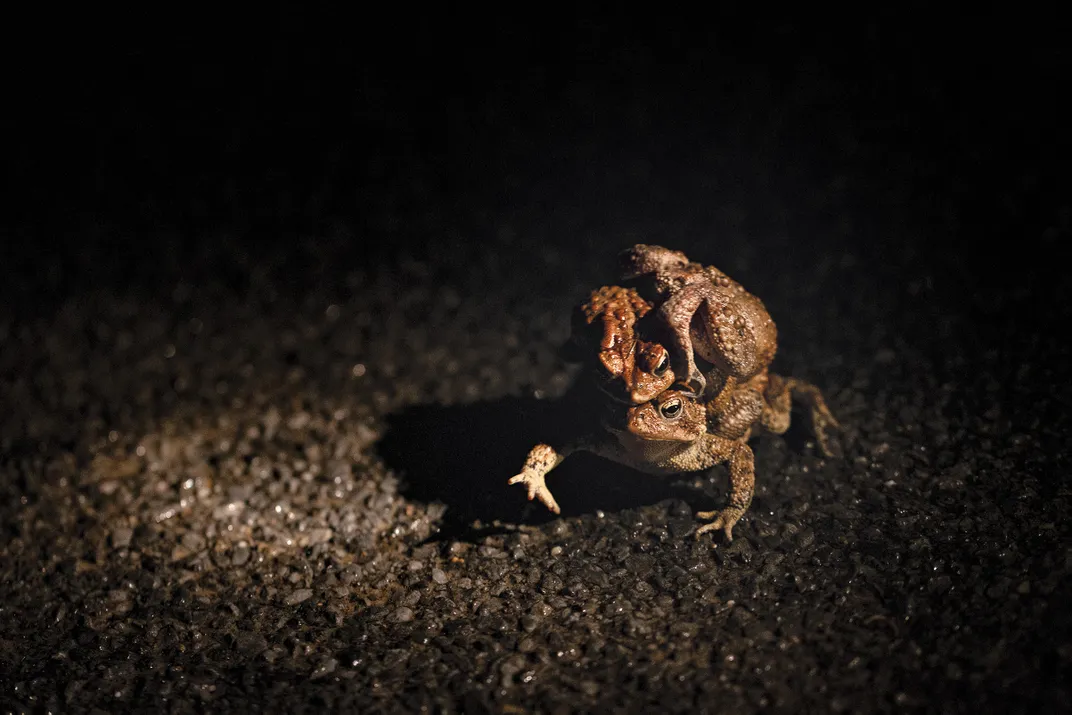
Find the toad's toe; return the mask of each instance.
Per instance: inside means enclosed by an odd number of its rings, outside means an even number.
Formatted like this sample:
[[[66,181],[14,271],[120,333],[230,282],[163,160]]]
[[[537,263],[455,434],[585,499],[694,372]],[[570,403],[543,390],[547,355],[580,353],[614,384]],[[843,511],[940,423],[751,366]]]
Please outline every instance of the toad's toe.
[[[733,528],[743,514],[745,510],[734,507],[728,507],[720,511],[698,512],[696,516],[702,519],[707,519],[714,518],[714,521],[698,527],[694,535],[698,539],[705,534],[713,531],[722,530],[725,536],[726,542],[732,542],[733,538],[732,533]]]
[[[536,475],[525,473],[521,473],[509,479],[507,484],[512,485],[522,483],[526,485],[527,491],[527,497],[529,501],[536,500],[543,504],[552,512],[556,514],[560,514],[560,508],[547,486],[543,478]]]
[[[706,380],[702,374],[697,370],[689,374],[685,381],[685,388],[684,392],[694,399],[699,399],[703,394],[706,388]]]

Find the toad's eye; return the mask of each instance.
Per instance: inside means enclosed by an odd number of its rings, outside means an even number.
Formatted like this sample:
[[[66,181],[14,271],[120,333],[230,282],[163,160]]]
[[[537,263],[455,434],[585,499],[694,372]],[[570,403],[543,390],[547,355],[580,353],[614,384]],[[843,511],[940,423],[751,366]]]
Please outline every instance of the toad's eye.
[[[653,370],[653,374],[661,377],[666,373],[669,367],[669,357],[668,353],[664,352]]]
[[[683,414],[682,403],[680,399],[675,398],[667,401],[659,406],[659,410],[662,417],[668,420],[676,420]]]

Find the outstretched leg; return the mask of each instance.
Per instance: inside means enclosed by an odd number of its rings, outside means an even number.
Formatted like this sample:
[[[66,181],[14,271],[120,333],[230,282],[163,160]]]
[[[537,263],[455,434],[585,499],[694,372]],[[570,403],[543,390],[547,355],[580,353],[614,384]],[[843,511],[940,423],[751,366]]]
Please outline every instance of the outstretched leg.
[[[508,485],[526,484],[529,501],[535,499],[542,503],[553,513],[560,514],[560,508],[547,486],[545,479],[546,474],[556,467],[571,454],[580,451],[603,453],[598,447],[600,441],[591,434],[573,441],[559,449],[544,443],[538,444],[530,450],[521,472],[508,480]]]
[[[559,452],[549,445],[540,443],[531,449],[521,472],[508,480],[509,485],[521,483],[525,484],[527,488],[529,501],[536,499],[546,506],[550,511],[556,514],[560,513],[560,507],[547,487],[545,481],[546,474],[560,464],[573,451],[567,448]]]
[[[751,504],[754,492],[754,455],[749,446],[742,441],[736,443],[729,456],[728,461],[730,480],[730,488],[729,504],[720,511],[698,512],[696,517],[715,520],[700,527],[694,532],[697,538],[708,532],[721,529],[724,533],[727,541],[732,541],[732,529]]]
[[[785,378],[770,374],[766,394],[766,407],[760,417],[760,424],[771,433],[782,434],[788,429],[790,422],[791,403],[793,399],[805,406],[808,412],[811,430],[816,439],[820,452],[826,457],[835,456],[834,446],[829,433],[840,429],[840,425],[833,416],[826,404],[820,390],[810,383],[794,378]]]

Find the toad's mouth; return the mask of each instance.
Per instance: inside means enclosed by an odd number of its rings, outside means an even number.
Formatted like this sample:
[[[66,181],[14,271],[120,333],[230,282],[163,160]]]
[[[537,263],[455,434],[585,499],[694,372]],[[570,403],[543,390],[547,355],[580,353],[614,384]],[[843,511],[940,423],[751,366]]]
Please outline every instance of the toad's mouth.
[[[696,437],[688,435],[670,436],[665,433],[654,434],[656,433],[642,434],[629,429],[629,418],[628,411],[619,409],[615,410],[608,406],[603,411],[600,418],[601,426],[608,432],[614,435],[622,442],[634,442],[638,443],[672,445],[692,442]]]

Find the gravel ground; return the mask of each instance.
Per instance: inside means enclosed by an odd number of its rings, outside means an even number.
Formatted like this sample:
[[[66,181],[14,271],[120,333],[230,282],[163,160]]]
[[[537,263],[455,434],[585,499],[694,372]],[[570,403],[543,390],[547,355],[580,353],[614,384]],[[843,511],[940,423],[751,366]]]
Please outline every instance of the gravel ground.
[[[440,74],[401,91],[385,80],[339,120],[341,70],[306,91],[328,103],[254,122],[264,102],[189,103],[167,97],[83,108],[72,143],[98,162],[58,200],[41,191],[11,215],[0,328],[0,706],[14,712],[214,711],[689,712],[1068,711],[1072,706],[1072,647],[1069,457],[1069,281],[1048,252],[1070,236],[1065,139],[1056,125],[1051,73],[1067,69],[1067,54],[1031,54],[1014,66],[965,59],[936,72],[928,54],[888,58],[865,36],[825,55],[786,52],[762,68],[727,50],[681,76],[651,52],[618,52],[619,66],[530,71],[522,84],[442,85]],[[560,357],[572,306],[592,287],[613,281],[614,252],[637,241],[666,244],[721,267],[765,301],[781,331],[775,370],[818,383],[844,427],[844,459],[821,459],[803,430],[755,440],[758,490],[732,541],[692,538],[693,512],[722,503],[726,472],[664,480],[578,455],[548,479],[564,513],[554,517],[505,483],[540,436],[584,415],[562,412],[577,370]],[[290,92],[306,84],[312,53],[268,66]],[[812,41],[790,24],[777,37],[796,48]],[[176,113],[163,130],[149,124],[163,109]]]

